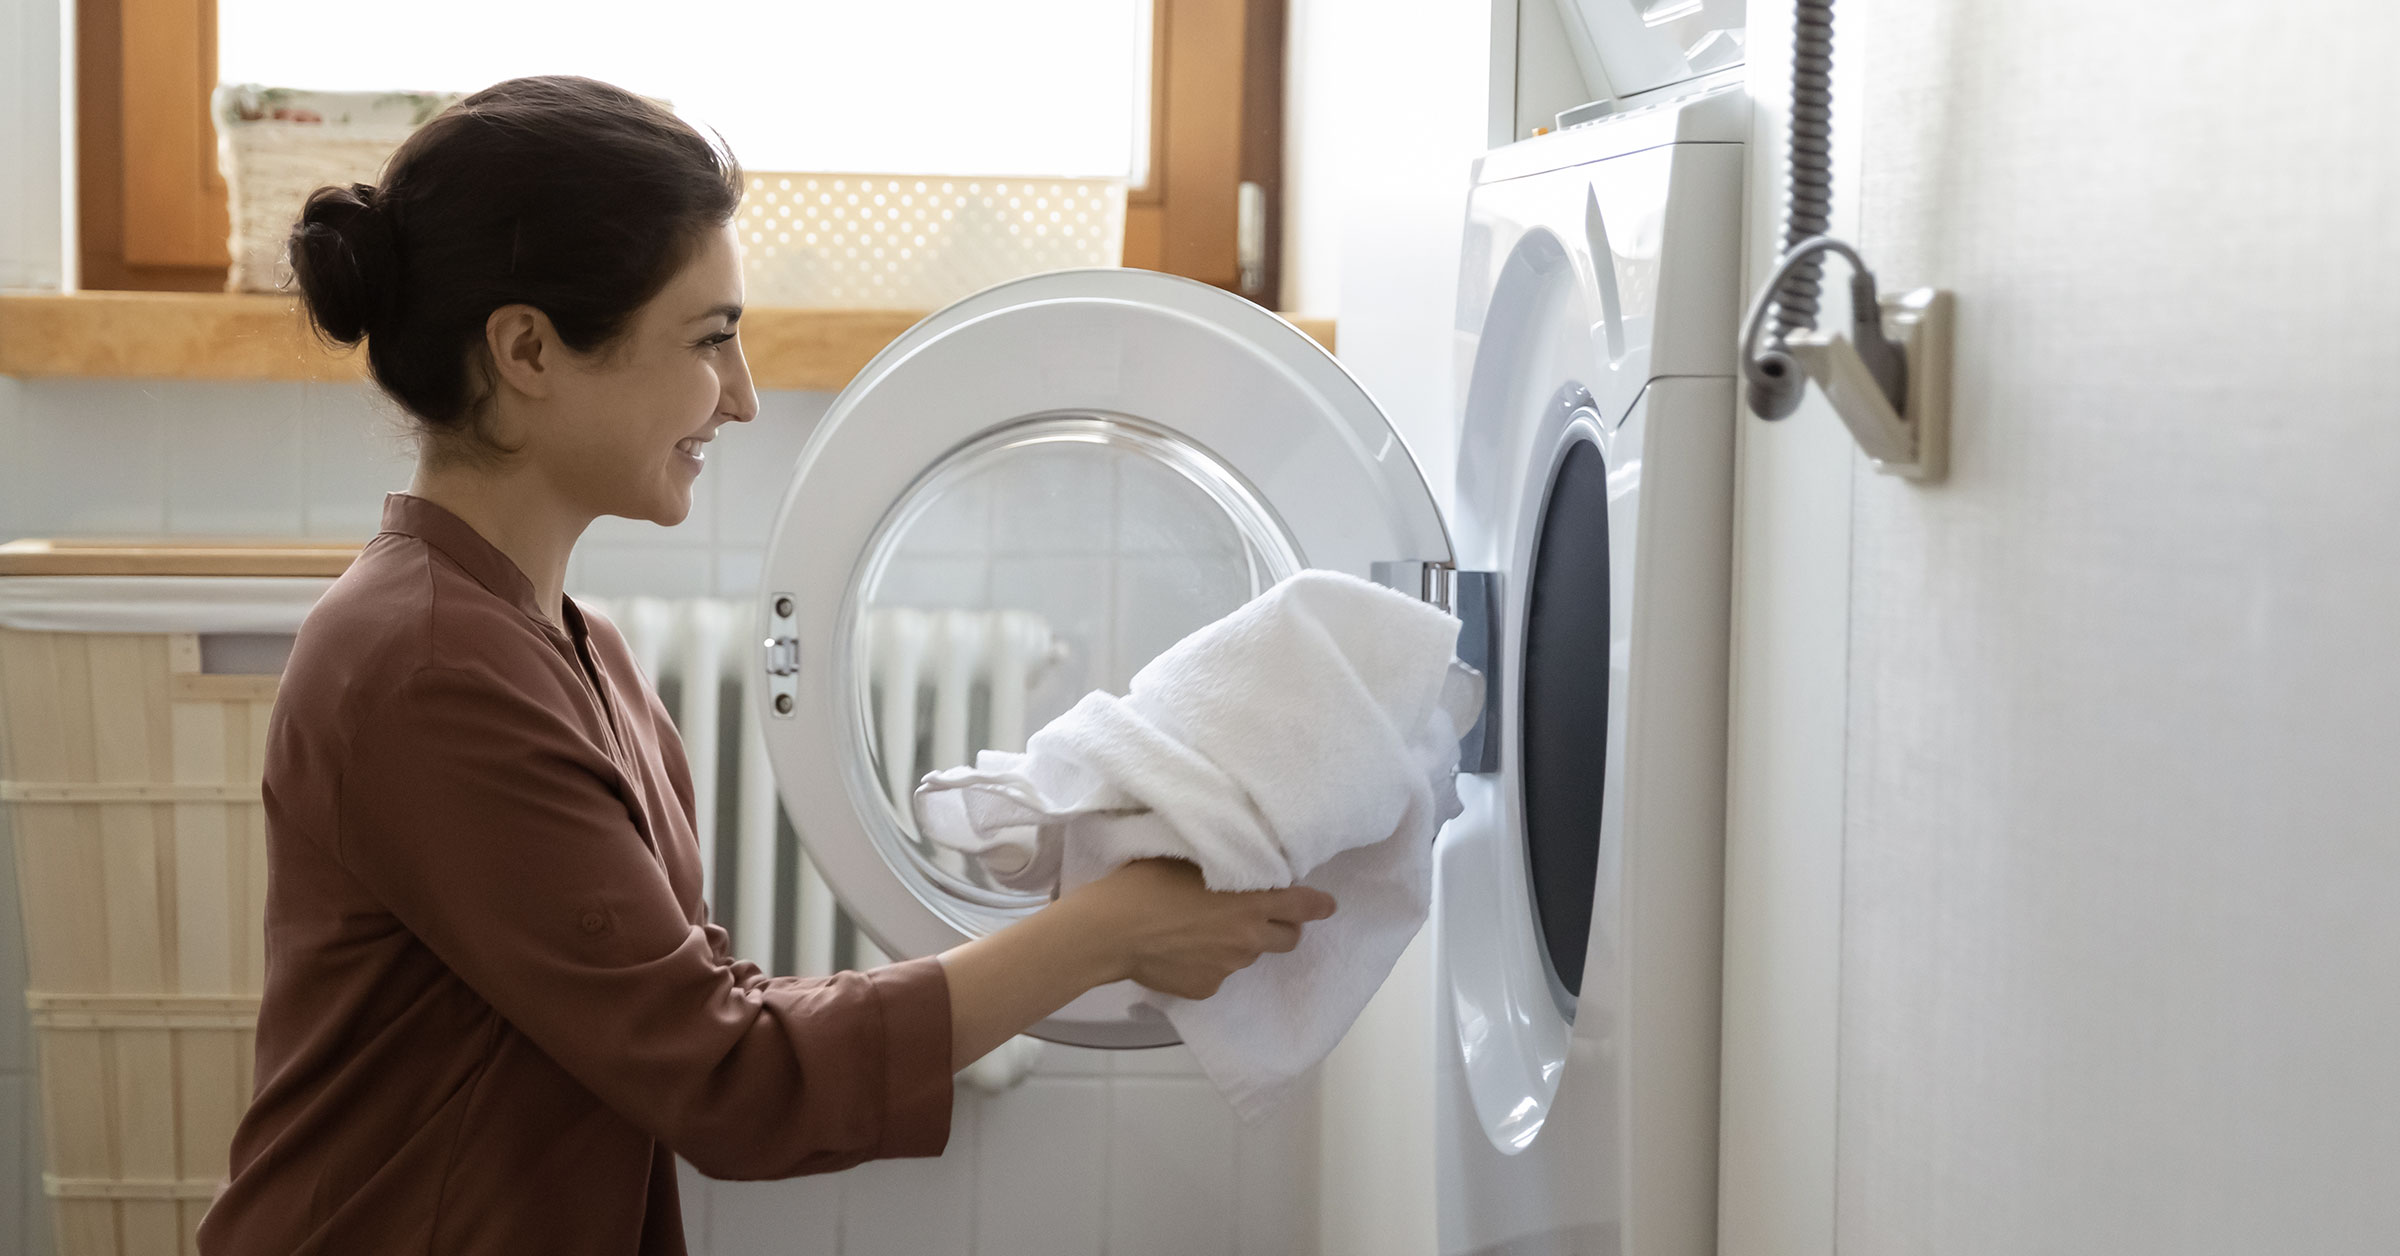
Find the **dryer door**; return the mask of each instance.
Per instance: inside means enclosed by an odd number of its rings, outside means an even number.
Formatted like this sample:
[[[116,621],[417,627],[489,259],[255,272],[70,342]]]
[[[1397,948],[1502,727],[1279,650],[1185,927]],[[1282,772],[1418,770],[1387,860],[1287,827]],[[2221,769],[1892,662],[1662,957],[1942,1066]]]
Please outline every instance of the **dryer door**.
[[[970,762],[978,749],[1022,749],[1025,737],[1095,688],[1122,693],[1131,675],[1161,650],[1305,566],[1370,577],[1376,563],[1450,564],[1452,555],[1440,515],[1406,448],[1363,389],[1305,334],[1253,304],[1207,285],[1142,270],[1048,273],[991,289],[928,318],[884,350],[835,401],[801,456],[770,539],[757,624],[766,654],[750,675],[778,788],[801,839],[852,917],[881,948],[899,958],[931,954],[1024,917],[1045,900],[995,886],[965,859],[917,838],[907,799],[924,772]],[[1176,1039],[1127,984],[1092,992],[1032,1032],[1055,1041],[1095,1047],[1165,1046]]]

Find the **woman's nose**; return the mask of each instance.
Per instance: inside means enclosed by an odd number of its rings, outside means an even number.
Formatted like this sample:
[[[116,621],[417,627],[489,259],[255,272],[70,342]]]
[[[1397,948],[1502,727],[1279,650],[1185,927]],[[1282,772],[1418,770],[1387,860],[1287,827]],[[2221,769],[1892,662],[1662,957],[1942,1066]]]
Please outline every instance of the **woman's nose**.
[[[733,422],[750,422],[758,416],[760,406],[753,381],[747,366],[746,357],[739,353],[739,339],[733,342],[737,350],[735,357],[736,366],[725,381],[724,395],[721,401],[721,411]]]

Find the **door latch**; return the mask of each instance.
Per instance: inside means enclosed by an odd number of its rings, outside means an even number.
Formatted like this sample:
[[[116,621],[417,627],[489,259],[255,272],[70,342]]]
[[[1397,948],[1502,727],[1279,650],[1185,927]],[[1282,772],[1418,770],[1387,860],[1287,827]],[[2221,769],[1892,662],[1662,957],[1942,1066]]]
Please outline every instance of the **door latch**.
[[[774,594],[770,603],[769,631],[762,643],[764,670],[767,676],[769,709],[775,718],[793,718],[797,702],[800,653],[796,624],[796,602],[791,594]]]

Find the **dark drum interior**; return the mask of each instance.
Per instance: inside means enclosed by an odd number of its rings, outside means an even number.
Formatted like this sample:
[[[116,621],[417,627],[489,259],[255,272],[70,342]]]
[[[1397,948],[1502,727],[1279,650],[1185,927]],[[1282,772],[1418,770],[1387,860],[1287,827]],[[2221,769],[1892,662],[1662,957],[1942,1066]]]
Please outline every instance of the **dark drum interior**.
[[[1610,615],[1607,469],[1601,450],[1589,441],[1576,441],[1561,461],[1542,519],[1529,585],[1522,678],[1522,783],[1526,841],[1536,914],[1552,972],[1569,997],[1579,996],[1591,924],[1605,785],[1609,691]]]

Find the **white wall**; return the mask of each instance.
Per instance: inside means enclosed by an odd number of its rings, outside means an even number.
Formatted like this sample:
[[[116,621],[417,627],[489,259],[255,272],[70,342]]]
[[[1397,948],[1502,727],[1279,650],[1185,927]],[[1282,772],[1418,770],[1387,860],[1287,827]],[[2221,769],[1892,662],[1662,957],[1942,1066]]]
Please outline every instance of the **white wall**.
[[[1461,230],[1471,165],[1486,144],[1491,13],[1488,3],[1370,3],[1366,0],[1296,0],[1291,10],[1290,223],[1286,300],[1293,308],[1339,314],[1340,357],[1390,415],[1440,502],[1450,499],[1456,412],[1454,307]],[[1419,937],[1324,1070],[1319,1242],[1325,1256],[1403,1256],[1434,1251],[1431,971],[1427,937]]]
[[[1836,1172],[1819,1182],[1816,1138],[1794,1180],[1728,1177],[1726,1208],[1831,1223],[1786,1245],[1762,1222],[1729,1252],[2208,1253],[2388,1251],[2400,1226],[2400,1009],[2400,824],[2400,563],[2400,430],[2390,382],[2400,310],[2400,84],[2389,71],[2400,13],[2367,0],[2196,6],[2159,0],[1864,0],[1842,6],[1839,55],[1857,72],[1835,115],[1858,149],[1837,171],[1886,285],[1940,284],[1960,293],[1953,476],[1930,490],[1860,471],[1835,501],[1788,478],[1745,483],[1746,511],[1796,516],[1829,546],[1783,550],[1784,570],[1744,557],[1744,596],[1771,604],[1802,579],[1847,582],[1847,764],[1809,760],[1815,779],[1775,783],[1773,755],[1737,761],[1736,801],[1841,796],[1839,959]],[[1772,670],[1748,734],[1835,696]],[[1796,909],[1784,936],[1819,945],[1815,889],[1762,901]],[[1821,887],[1829,848],[1807,831],[1754,847],[1818,856],[1801,877]],[[1791,993],[1751,987],[1754,1009]]]
[[[1854,445],[1819,393],[1812,389],[1797,414],[1771,425],[1737,413],[1737,517],[1728,789],[1720,1108],[1719,1245],[1725,1256],[1828,1256],[1834,1250],[1839,982],[1849,652],[1851,497],[1859,459]],[[1781,248],[1785,133],[1788,123],[1791,0],[1750,0],[1747,74],[1754,105],[1749,161],[1745,291],[1771,267]],[[1859,37],[1854,18],[1843,23],[1836,51],[1835,98],[1856,99]],[[1833,231],[1856,236],[1855,182],[1837,178]],[[1857,169],[1859,129],[1845,119],[1834,134],[1837,170]],[[1831,285],[1823,322],[1831,327],[1847,317],[1846,284]]]

